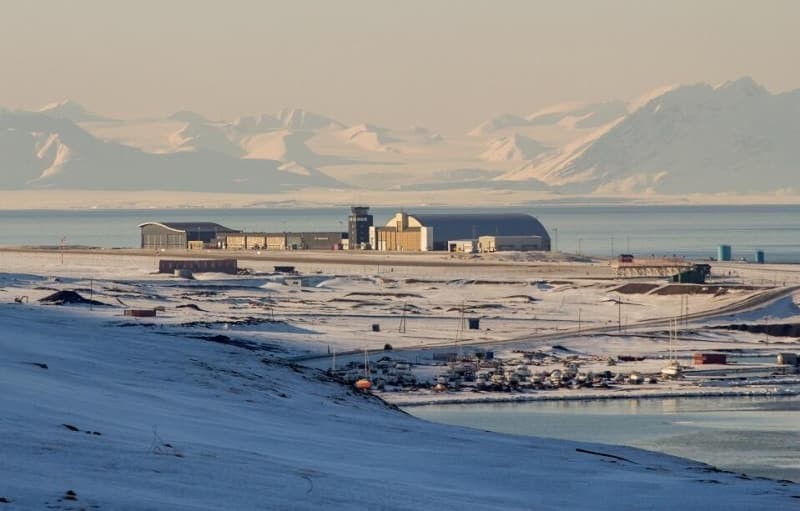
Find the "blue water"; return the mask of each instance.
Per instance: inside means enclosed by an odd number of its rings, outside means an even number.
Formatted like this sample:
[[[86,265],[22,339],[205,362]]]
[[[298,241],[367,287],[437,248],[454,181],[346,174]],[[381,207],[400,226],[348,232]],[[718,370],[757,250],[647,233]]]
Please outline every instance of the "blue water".
[[[800,397],[751,397],[595,400],[583,401],[422,406],[405,409],[411,414],[430,421],[513,434],[539,436],[580,441],[629,445],[702,461],[724,469],[759,476],[800,481]]]
[[[543,205],[534,207],[496,208],[405,208],[410,213],[479,212],[527,212],[539,218],[551,234],[553,247],[562,251],[597,256],[609,256],[625,252],[641,255],[678,255],[696,259],[714,257],[719,244],[732,244],[734,258],[752,260],[756,249],[765,250],[768,262],[800,262],[800,205],[756,206],[668,206]],[[214,221],[229,227],[251,231],[345,231],[347,224],[348,207],[335,208],[255,209],[179,209],[55,211],[0,211],[0,245],[57,245],[63,236],[67,244],[109,247],[136,247],[139,243],[138,223],[149,221]],[[400,208],[372,208],[376,224],[384,224]]]

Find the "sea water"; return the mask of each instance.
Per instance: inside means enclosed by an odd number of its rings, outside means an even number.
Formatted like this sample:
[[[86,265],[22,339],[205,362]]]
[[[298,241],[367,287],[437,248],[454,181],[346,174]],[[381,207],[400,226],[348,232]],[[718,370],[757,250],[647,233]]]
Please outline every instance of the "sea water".
[[[722,469],[746,474],[800,482],[800,396],[788,397],[727,397],[602,400],[423,406],[406,408],[407,412],[429,421],[512,434],[539,436],[580,441],[633,446],[705,462]]]
[[[722,206],[621,206],[589,205],[571,206],[550,204],[524,207],[494,208],[405,208],[408,213],[468,213],[525,212],[538,217],[551,234],[553,248],[561,251],[596,256],[610,256],[629,252],[643,256],[683,256],[694,259],[705,259],[715,256],[718,244],[732,244],[734,258],[752,260],[756,249],[765,250],[767,262],[800,262],[800,205]],[[313,231],[347,231],[348,207],[333,208],[314,208],[187,209],[28,211],[0,211],[0,245],[59,245],[63,239],[66,244],[106,247],[138,247],[140,238],[138,224],[148,221],[212,221],[231,228],[254,232]],[[379,207],[371,209],[376,225],[384,225],[400,208]]]

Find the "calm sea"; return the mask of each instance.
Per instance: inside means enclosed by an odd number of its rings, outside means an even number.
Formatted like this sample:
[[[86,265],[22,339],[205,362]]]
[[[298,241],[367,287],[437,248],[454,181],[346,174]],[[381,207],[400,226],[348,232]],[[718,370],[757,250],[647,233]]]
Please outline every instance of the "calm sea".
[[[697,398],[604,400],[557,402],[450,405],[410,407],[405,411],[430,421],[513,434],[530,435],[590,442],[628,445],[697,460],[725,469],[751,475],[800,481],[800,396],[768,398]]]
[[[713,257],[719,244],[732,244],[734,257],[752,260],[756,249],[765,250],[768,262],[800,262],[800,205],[760,206],[661,206],[544,205],[531,208],[407,208],[409,212],[431,213],[527,212],[539,218],[551,234],[554,247],[566,252],[603,256],[625,252],[641,255],[679,255],[697,259]],[[346,231],[349,208],[252,209],[203,209],[48,211],[0,211],[0,245],[57,245],[63,237],[67,244],[109,247],[136,247],[139,243],[138,223],[149,221],[213,221],[232,228],[254,231]],[[384,224],[398,208],[372,208],[376,223]]]

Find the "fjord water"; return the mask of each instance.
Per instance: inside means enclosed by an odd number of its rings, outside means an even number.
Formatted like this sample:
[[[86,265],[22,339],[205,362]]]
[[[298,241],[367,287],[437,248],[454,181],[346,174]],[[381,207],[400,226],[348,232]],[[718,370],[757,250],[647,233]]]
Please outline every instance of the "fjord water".
[[[635,399],[451,405],[409,407],[405,410],[420,418],[441,423],[465,426],[505,433],[548,437],[588,442],[628,445],[705,462],[722,469],[757,476],[800,481],[800,396],[767,398],[759,397]]]
[[[527,212],[539,218],[551,234],[553,247],[565,252],[605,257],[625,252],[641,255],[677,255],[697,259],[713,257],[719,244],[732,244],[734,258],[752,260],[755,249],[765,250],[768,262],[800,262],[800,205],[707,206],[577,205],[547,205],[502,208],[468,208],[422,207],[404,208],[410,213],[462,213]],[[347,227],[348,207],[312,208],[187,209],[28,211],[0,211],[0,245],[57,245],[63,237],[67,244],[106,247],[137,247],[139,243],[138,223],[149,221],[210,221],[246,231],[344,231]],[[400,207],[371,208],[377,225],[383,225]]]

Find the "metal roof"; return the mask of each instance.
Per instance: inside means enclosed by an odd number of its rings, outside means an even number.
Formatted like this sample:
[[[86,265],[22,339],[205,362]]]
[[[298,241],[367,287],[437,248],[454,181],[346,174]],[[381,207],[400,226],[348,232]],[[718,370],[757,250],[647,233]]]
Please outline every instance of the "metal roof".
[[[518,213],[464,214],[409,214],[410,217],[414,217],[424,226],[433,227],[434,242],[445,242],[450,240],[465,239],[486,235],[540,236],[549,242],[550,238],[544,226],[534,217],[528,214]]]
[[[210,222],[144,222],[137,227],[141,228],[150,225],[159,226],[177,232],[210,232],[215,233],[222,232],[235,233],[242,232],[237,230],[228,228],[216,223]]]

